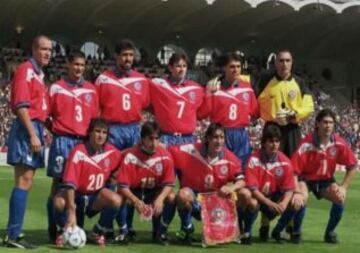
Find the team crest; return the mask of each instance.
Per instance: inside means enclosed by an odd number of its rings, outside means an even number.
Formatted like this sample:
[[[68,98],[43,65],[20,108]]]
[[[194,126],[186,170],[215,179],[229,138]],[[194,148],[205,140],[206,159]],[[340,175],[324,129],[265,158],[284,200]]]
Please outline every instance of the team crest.
[[[288,92],[288,96],[290,100],[293,100],[294,99],[296,95],[296,91],[295,90],[291,90]]]
[[[225,176],[226,175],[228,174],[228,166],[226,165],[224,165],[220,167],[220,173]]]
[[[335,157],[337,153],[337,148],[336,147],[332,147],[329,151],[330,155],[333,157]]]
[[[155,170],[157,174],[162,174],[163,168],[163,167],[162,163],[159,163],[155,164]]]
[[[92,101],[92,95],[91,94],[87,94],[85,97],[85,99],[87,103],[91,103]]]
[[[244,101],[248,102],[249,100],[249,94],[250,93],[246,92],[242,94],[242,97]]]
[[[190,91],[189,93],[189,97],[191,101],[195,101],[196,97],[196,93],[194,91]]]
[[[275,175],[279,177],[281,177],[284,173],[283,168],[279,167],[275,169]]]
[[[222,208],[216,208],[211,211],[211,222],[217,224],[223,223],[226,219],[227,214],[225,210]]]
[[[111,159],[107,158],[104,160],[104,164],[107,169],[110,165],[110,160]]]
[[[134,85],[135,90],[137,91],[141,91],[142,87],[142,86],[141,82],[135,82]]]

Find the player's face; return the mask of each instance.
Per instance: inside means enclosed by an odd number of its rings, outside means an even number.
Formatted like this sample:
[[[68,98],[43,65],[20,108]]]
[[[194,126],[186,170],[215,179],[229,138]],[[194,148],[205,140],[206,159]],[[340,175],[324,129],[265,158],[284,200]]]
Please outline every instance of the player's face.
[[[116,60],[117,66],[121,69],[126,70],[130,70],[132,67],[134,60],[134,50],[130,49],[125,49],[121,51],[121,53],[116,56]]]
[[[156,134],[149,135],[142,139],[142,143],[146,150],[147,149],[149,151],[154,152],[156,148],[159,144],[160,140],[159,135],[155,133]]]
[[[231,60],[224,68],[225,78],[228,80],[232,81],[238,78],[241,72],[241,65],[240,61]]]
[[[278,56],[275,61],[275,65],[277,73],[280,77],[284,78],[284,79],[289,77],[291,75],[292,63],[292,55],[288,52],[280,52]]]
[[[225,144],[225,136],[224,132],[220,129],[217,129],[213,135],[214,136],[209,137],[208,142],[208,150],[209,154],[216,154],[222,151],[223,148]]]
[[[187,71],[187,63],[185,60],[181,59],[180,60],[172,65],[169,65],[169,70],[171,74],[171,77],[175,79],[176,80],[181,80],[185,78]]]
[[[325,116],[321,121],[316,123],[316,124],[318,131],[319,136],[328,137],[330,137],[332,134],[334,130],[334,127],[335,123],[332,117],[328,116]]]
[[[90,132],[89,141],[90,139],[90,144],[96,149],[100,149],[106,142],[107,137],[108,133],[108,129],[102,126],[97,126]]]
[[[264,144],[264,147],[266,154],[271,155],[275,154],[279,149],[280,145],[280,140],[277,138],[273,138],[271,139],[267,139]]]
[[[83,76],[85,69],[85,59],[80,57],[77,57],[72,60],[74,61],[68,62],[67,66],[68,68],[68,73],[70,80],[74,80],[76,81],[80,80]]]
[[[33,56],[36,62],[41,66],[45,66],[49,64],[51,58],[52,50],[52,42],[48,39],[43,37],[39,39],[38,44],[37,46],[33,47]]]

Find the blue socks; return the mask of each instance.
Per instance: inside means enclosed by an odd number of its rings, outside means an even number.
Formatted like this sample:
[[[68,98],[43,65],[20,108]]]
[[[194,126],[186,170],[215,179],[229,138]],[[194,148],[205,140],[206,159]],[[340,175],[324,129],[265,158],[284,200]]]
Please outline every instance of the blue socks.
[[[330,212],[330,216],[326,230],[326,234],[330,232],[333,232],[340,221],[341,220],[344,209],[344,204],[339,204],[333,203]]]
[[[279,233],[283,230],[292,219],[294,216],[296,212],[295,210],[291,208],[287,208],[283,214],[282,214],[277,223],[273,231]]]
[[[191,210],[185,209],[179,209],[178,212],[180,217],[181,223],[181,228],[183,231],[187,231],[191,229],[192,227],[192,217]]]
[[[293,223],[293,234],[301,234],[302,228],[303,219],[304,219],[306,211],[306,206],[303,206],[305,207],[301,207],[298,211],[297,210],[294,216]]]
[[[167,231],[167,229],[169,225],[173,219],[175,215],[176,209],[176,205],[174,204],[165,203],[164,207],[163,212],[161,215],[160,225],[159,230],[160,234],[168,232]]]
[[[252,226],[256,219],[258,214],[258,210],[252,211],[246,209],[244,213],[245,214],[244,221],[244,233],[248,233],[251,234]]]
[[[14,240],[20,235],[22,229],[25,212],[27,202],[28,192],[28,191],[18,188],[14,187],[9,201],[9,218],[7,228],[7,233],[9,237],[9,239]]]

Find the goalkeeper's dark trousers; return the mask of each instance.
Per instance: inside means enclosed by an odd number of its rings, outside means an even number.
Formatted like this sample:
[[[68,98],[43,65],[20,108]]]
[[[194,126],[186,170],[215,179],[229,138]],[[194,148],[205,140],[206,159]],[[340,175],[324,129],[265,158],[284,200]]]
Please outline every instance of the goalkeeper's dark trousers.
[[[284,126],[280,126],[282,136],[281,139],[281,149],[284,154],[290,158],[291,156],[295,151],[301,139],[301,129],[299,125],[297,124],[289,123],[288,125]]]

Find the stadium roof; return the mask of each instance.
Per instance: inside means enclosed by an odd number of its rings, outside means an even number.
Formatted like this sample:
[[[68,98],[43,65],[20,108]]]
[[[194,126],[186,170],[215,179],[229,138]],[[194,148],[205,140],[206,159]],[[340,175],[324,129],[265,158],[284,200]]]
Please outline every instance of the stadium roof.
[[[360,21],[360,1],[322,0],[187,0],[10,0],[0,0],[0,44],[5,45],[11,41],[21,40],[28,43],[36,34],[43,33],[64,44],[75,44],[80,45],[86,41],[93,41],[103,44],[111,45],[116,39],[124,37],[132,38],[138,45],[157,52],[164,44],[173,44],[182,47],[191,54],[203,47],[218,48],[222,50],[231,50],[240,49],[245,52],[267,52],[280,47],[286,47],[307,57],[346,59],[350,57],[355,57],[354,50],[357,51],[360,44]]]

